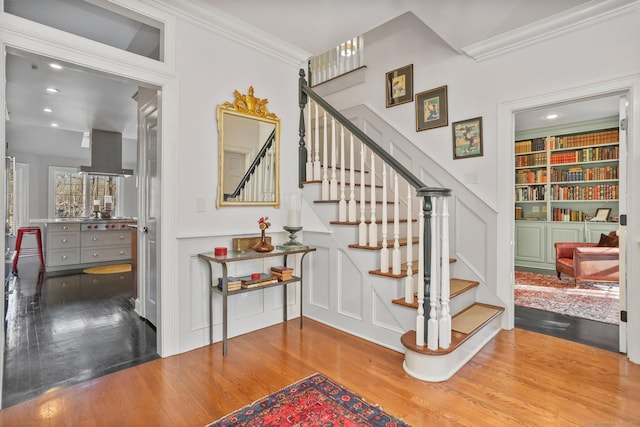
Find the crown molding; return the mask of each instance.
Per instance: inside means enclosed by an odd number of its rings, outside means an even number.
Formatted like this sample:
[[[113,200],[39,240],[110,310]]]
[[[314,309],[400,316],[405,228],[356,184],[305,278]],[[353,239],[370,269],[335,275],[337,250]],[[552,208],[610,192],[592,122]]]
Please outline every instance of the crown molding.
[[[571,32],[596,23],[605,21],[624,14],[630,13],[636,9],[640,8],[640,0],[607,0],[598,3],[592,1],[582,5],[508,32],[462,48],[461,51],[478,62],[507,53],[514,50],[518,49]]]
[[[175,16],[190,22],[227,39],[264,53],[277,59],[298,67],[312,56],[311,53],[305,51],[284,40],[278,38],[205,3],[199,0],[154,0],[154,4],[161,7]]]

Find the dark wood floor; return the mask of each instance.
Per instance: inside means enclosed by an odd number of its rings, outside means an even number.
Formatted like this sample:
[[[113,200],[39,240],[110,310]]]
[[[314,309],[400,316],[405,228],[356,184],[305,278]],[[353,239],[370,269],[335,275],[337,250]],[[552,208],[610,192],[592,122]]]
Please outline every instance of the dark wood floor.
[[[556,426],[635,425],[640,419],[640,366],[630,363],[625,356],[577,343],[521,329],[502,331],[447,382],[427,383],[408,376],[402,369],[403,355],[308,319],[300,330],[297,319],[230,339],[228,357],[222,357],[220,343],[175,356],[156,360],[74,386],[54,390],[38,398],[0,411],[0,426],[203,426],[230,412],[316,372],[320,372],[413,426]]]
[[[18,264],[19,270],[18,279],[13,289],[9,292],[6,306],[4,367],[2,405],[6,407],[34,398],[55,389],[80,383],[157,358],[155,330],[137,316],[132,306],[132,274],[87,275],[80,272],[64,272],[64,275],[40,273],[37,257],[21,257]]]

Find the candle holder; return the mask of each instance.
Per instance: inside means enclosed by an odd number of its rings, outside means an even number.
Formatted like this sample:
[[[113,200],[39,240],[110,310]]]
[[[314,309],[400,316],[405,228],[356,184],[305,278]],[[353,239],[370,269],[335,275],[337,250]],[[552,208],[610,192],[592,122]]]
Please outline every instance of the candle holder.
[[[96,219],[98,219],[100,214],[100,210],[99,206],[94,206],[93,211],[95,220]]]
[[[289,241],[281,245],[277,246],[278,249],[285,250],[293,250],[308,249],[309,247],[300,243],[296,239],[296,234],[302,230],[302,226],[295,227],[287,226],[283,226],[283,229],[289,232]]]

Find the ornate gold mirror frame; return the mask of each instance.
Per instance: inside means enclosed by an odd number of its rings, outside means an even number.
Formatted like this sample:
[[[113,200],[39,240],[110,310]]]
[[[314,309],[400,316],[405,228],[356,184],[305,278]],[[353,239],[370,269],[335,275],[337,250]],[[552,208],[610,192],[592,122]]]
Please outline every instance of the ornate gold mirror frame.
[[[268,111],[267,106],[268,100],[254,97],[254,87],[250,86],[248,94],[242,94],[234,89],[235,100],[217,106],[217,113],[219,144],[219,172],[217,206],[237,206],[241,205],[258,206],[280,206],[279,170],[280,121],[276,115]]]

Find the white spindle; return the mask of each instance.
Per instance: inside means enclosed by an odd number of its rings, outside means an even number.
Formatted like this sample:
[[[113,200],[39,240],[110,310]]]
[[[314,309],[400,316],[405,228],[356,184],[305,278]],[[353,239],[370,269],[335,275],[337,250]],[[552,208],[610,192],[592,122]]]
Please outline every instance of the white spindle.
[[[331,120],[332,127],[331,142],[331,167],[332,169],[329,190],[330,188],[329,200],[338,200],[338,191],[336,171],[336,151],[337,147],[336,142],[336,131],[335,126],[336,122],[334,117],[332,115]]]
[[[408,183],[407,188],[407,228],[406,232],[407,246],[407,275],[405,279],[405,302],[409,303],[413,302],[414,296],[414,286],[412,266],[413,259],[412,228],[411,219],[412,221],[412,188]]]
[[[369,239],[369,246],[377,246],[378,237],[377,236],[376,211],[376,185],[375,162],[375,154],[372,149],[370,160],[371,164],[369,174],[370,172],[370,186],[371,184],[370,193],[370,210]]]
[[[327,122],[327,113],[325,109],[323,112],[323,150],[322,167],[323,171],[322,186],[322,191],[321,200],[329,200],[329,191],[328,168],[328,145]]]
[[[428,325],[428,332],[427,336],[428,340],[428,348],[432,350],[438,350],[438,332],[439,332],[437,316],[438,289],[437,266],[437,238],[436,234],[437,226],[437,198],[433,197],[431,198],[432,204],[430,226],[431,233],[430,240],[430,246],[431,250],[430,257],[430,309]]]
[[[418,237],[419,241],[418,245],[418,258],[417,301],[418,305],[416,323],[416,346],[424,346],[424,323],[425,319],[424,314],[424,240],[424,213],[421,208],[418,215],[418,231],[419,235]]]
[[[345,166],[346,162],[345,158],[344,137],[344,126],[341,126],[340,139],[340,190],[339,213],[339,221],[344,223],[347,219],[347,205],[345,197]]]
[[[448,213],[447,198],[442,196],[441,218],[442,216],[441,236],[442,248],[440,257],[441,261],[441,316],[439,322],[439,330],[440,347],[447,348],[451,345],[451,317],[449,304],[450,294],[449,254],[448,225]]]
[[[348,206],[348,222],[355,222],[357,215],[357,205],[355,197],[355,160],[354,137],[352,133],[350,136],[350,192]]]
[[[398,173],[394,171],[394,207],[393,205],[394,213],[394,225],[393,230],[394,244],[394,248],[392,254],[392,274],[397,275],[401,274],[401,256],[399,240],[399,205],[398,182]]]
[[[312,113],[312,102],[310,98],[307,107],[307,121],[306,126],[307,148],[306,175],[306,180],[310,181],[313,180],[313,154],[312,131],[311,133],[312,125],[311,121]]]
[[[365,145],[361,141],[361,151],[360,155],[361,163],[360,197],[360,212],[361,210],[359,229],[359,246],[367,246],[367,236],[366,215],[365,211],[366,209],[366,204],[365,197],[366,199],[365,189],[366,185],[365,170],[365,161],[366,149]]]
[[[387,198],[387,170],[386,163],[382,162],[382,232],[382,248],[380,253],[381,257],[380,269],[382,273],[387,273],[389,270],[389,258],[387,236],[388,229]]]
[[[319,107],[317,103],[315,105],[315,127],[314,131],[315,139],[315,144],[314,148],[315,152],[313,174],[313,180],[317,181],[321,180],[321,170],[320,153],[319,151],[320,147],[319,130],[320,126],[319,121],[319,113],[318,109]]]

